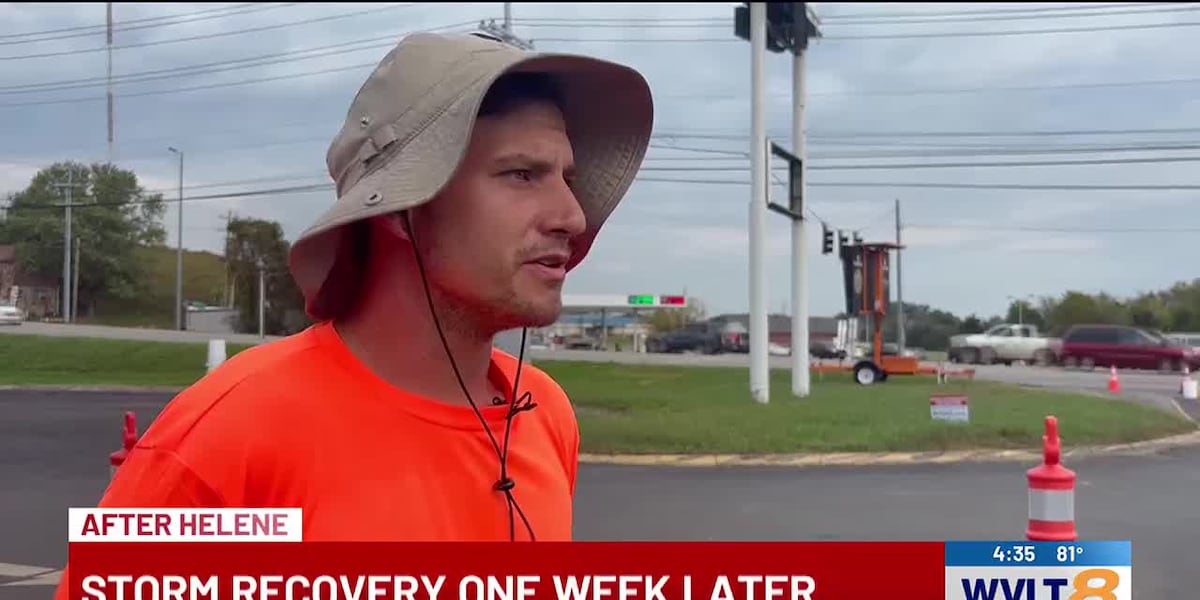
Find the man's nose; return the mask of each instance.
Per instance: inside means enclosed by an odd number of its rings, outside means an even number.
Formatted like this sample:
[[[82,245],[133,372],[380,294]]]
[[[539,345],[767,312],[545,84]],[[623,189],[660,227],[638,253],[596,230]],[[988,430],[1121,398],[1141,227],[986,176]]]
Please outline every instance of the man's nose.
[[[548,224],[551,231],[573,237],[581,235],[586,231],[586,216],[576,194],[565,181],[553,188],[550,199],[551,209],[548,216]]]

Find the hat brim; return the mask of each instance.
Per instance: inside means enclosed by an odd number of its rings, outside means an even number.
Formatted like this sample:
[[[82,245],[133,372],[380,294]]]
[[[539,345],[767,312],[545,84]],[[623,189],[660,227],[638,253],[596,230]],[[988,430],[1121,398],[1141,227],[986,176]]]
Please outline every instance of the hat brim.
[[[635,69],[600,59],[573,55],[497,53],[480,59],[476,78],[445,110],[404,143],[390,149],[366,175],[348,190],[298,238],[290,250],[289,267],[306,301],[306,311],[315,321],[331,317],[335,307],[345,306],[349,295],[357,294],[356,277],[333,276],[335,269],[356,268],[341,255],[350,247],[347,225],[377,216],[416,207],[434,198],[453,177],[467,151],[481,102],[497,78],[515,72],[543,72],[557,76],[563,99],[563,111],[576,162],[575,193],[588,222],[585,233],[575,242],[568,270],[578,265],[588,253],[599,231],[632,184],[648,148],[653,125],[653,103],[649,84]]]

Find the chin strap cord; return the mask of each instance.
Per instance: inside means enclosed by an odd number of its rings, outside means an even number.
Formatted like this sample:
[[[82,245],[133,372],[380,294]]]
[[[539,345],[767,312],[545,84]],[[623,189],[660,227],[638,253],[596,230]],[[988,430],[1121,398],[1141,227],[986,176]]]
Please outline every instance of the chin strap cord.
[[[436,312],[431,291],[420,254],[407,210],[403,216],[416,259],[428,305],[438,334],[459,386],[486,433],[499,460],[499,478],[493,486],[494,490],[503,493],[506,499],[509,524],[509,541],[516,541],[516,517],[519,516],[532,542],[537,540],[529,520],[517,501],[513,492],[517,482],[509,476],[508,463],[512,425],[515,418],[519,413],[531,410],[538,405],[533,401],[531,392],[526,391],[518,397],[518,393],[528,329],[523,328],[516,372],[514,378],[512,396],[505,418],[505,427],[502,445],[497,440],[466,386],[448,344]],[[492,405],[501,405],[506,402],[503,398],[493,396]]]

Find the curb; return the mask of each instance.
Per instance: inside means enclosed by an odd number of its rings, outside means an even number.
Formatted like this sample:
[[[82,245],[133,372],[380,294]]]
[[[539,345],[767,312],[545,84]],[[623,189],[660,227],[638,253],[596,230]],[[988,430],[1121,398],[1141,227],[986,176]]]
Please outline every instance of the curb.
[[[974,463],[1021,463],[1038,464],[1044,459],[1040,451],[1022,450],[963,450],[959,451],[931,452],[830,453],[741,455],[735,454],[627,454],[623,455],[603,454],[580,454],[579,463],[633,466],[724,467],[772,466],[777,467],[869,466],[893,466]],[[1070,459],[1103,456],[1141,456],[1178,448],[1200,446],[1200,430],[1189,433],[1138,442],[1098,446],[1086,446],[1064,451],[1062,456],[1064,463]]]

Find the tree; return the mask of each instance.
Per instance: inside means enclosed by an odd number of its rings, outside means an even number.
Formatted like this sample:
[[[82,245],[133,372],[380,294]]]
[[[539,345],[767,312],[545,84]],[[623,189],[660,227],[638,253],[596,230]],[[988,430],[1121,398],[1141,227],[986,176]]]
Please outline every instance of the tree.
[[[688,305],[684,308],[662,308],[652,311],[646,316],[645,321],[654,332],[661,333],[679,329],[689,324],[704,320],[706,316],[706,309],[700,299],[688,297]]]
[[[1022,323],[1032,325],[1041,330],[1045,328],[1045,318],[1038,308],[1031,303],[1024,300],[1015,300],[1010,304],[1005,317],[1005,321],[1009,323]]]
[[[109,164],[86,165],[73,162],[62,162],[41,170],[32,179],[28,187],[9,197],[7,219],[0,224],[0,244],[14,244],[21,269],[44,278],[61,280],[63,266],[66,186],[70,181],[72,245],[79,244],[80,265],[73,268],[79,272],[79,314],[93,314],[97,304],[103,298],[131,300],[144,290],[143,269],[135,257],[138,246],[164,243],[166,233],[160,222],[165,208],[160,194],[149,194],[141,186],[135,173]]]
[[[226,254],[236,292],[235,305],[238,309],[237,330],[246,333],[257,333],[259,325],[259,264],[264,270],[266,306],[264,317],[264,332],[269,335],[284,335],[296,332],[309,324],[303,312],[304,304],[303,298],[287,267],[287,259],[290,245],[284,238],[282,229],[278,222],[237,217],[228,222],[228,243]]]

